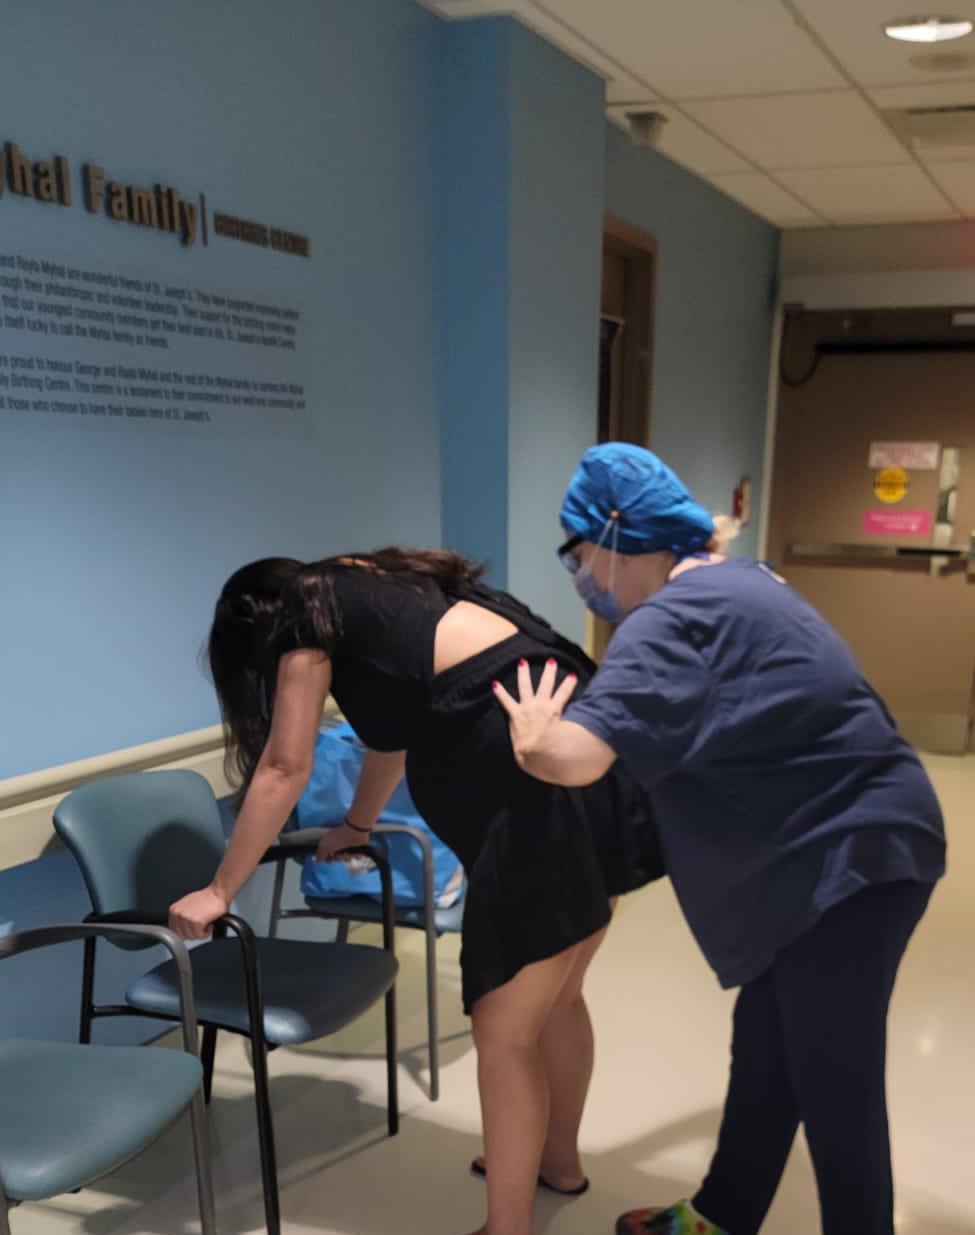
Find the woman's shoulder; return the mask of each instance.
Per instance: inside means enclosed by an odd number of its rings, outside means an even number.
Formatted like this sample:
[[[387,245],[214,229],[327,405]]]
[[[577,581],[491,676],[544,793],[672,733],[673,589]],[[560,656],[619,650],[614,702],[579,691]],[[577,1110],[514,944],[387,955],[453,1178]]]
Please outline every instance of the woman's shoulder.
[[[402,614],[406,611],[442,612],[452,603],[445,595],[435,579],[383,571],[367,561],[361,561],[354,558],[342,558],[323,565],[340,613],[355,614],[365,621],[369,615],[376,619]]]

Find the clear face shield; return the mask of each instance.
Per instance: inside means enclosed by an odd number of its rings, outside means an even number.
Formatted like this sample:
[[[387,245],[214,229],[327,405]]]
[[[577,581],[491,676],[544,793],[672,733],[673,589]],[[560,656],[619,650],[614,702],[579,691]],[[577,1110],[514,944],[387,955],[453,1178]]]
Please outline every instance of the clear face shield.
[[[614,511],[605,524],[596,545],[596,549],[607,547],[611,552],[609,581],[605,590],[599,586],[592,574],[591,565],[583,565],[574,551],[583,540],[581,536],[572,537],[558,551],[559,559],[572,575],[575,588],[582,601],[594,615],[614,625],[622,621],[624,613],[613,591],[616,568],[619,533],[619,514]],[[605,545],[608,536],[610,543]]]

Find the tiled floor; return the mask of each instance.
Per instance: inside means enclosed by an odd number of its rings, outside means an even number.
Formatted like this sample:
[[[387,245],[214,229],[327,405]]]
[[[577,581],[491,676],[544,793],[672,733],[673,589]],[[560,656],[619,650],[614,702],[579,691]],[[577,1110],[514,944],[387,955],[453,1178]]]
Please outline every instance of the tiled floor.
[[[468,1175],[467,1164],[480,1148],[472,1046],[459,1005],[456,941],[441,942],[444,1059],[442,1100],[434,1106],[425,1099],[423,991],[419,936],[401,936],[404,1122],[399,1138],[385,1139],[381,1013],[367,1017],[354,1032],[301,1052],[280,1052],[271,1059],[287,1235],[457,1235],[474,1230],[482,1220],[483,1186]],[[687,1195],[704,1169],[713,1143],[725,1078],[731,997],[719,991],[686,931],[669,888],[660,886],[625,901],[591,975],[589,989],[597,1032],[599,1062],[583,1134],[593,1191],[573,1203],[539,1198],[537,1231],[560,1235],[608,1233],[616,1213],[627,1206]],[[891,1024],[890,1083],[901,1235],[975,1235],[975,1053],[975,760],[929,760],[948,815],[952,869],[912,945],[895,999]],[[188,1144],[181,1128],[96,1190],[13,1211],[13,1235],[134,1235],[137,1231],[176,1235],[195,1226]],[[219,1230],[224,1235],[261,1230],[259,1179],[246,1054],[233,1041],[221,1048],[213,1110]],[[818,1228],[810,1167],[800,1144],[766,1227],[768,1235],[814,1235]]]

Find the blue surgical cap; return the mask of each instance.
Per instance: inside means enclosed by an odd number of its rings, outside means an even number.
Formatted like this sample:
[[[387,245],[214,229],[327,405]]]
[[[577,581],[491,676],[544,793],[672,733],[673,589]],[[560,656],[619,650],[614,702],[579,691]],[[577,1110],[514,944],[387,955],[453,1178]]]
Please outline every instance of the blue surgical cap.
[[[628,443],[610,442],[592,448],[585,453],[566,491],[560,515],[563,527],[592,543],[611,543],[603,536],[608,524],[617,523],[613,547],[622,554],[640,554],[669,550],[682,557],[702,549],[715,533],[712,515],[697,503],[676,474],[651,451]]]

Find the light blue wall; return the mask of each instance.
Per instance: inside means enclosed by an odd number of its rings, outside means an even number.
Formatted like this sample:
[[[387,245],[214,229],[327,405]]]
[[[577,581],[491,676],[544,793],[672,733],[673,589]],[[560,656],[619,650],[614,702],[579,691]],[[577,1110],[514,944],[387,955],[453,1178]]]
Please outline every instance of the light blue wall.
[[[509,488],[509,587],[571,638],[583,639],[585,614],[567,575],[554,555],[562,538],[557,516],[566,484],[582,453],[595,440],[597,425],[598,339],[603,211],[604,97],[602,81],[519,25],[511,25],[510,78],[513,108],[511,190]]]
[[[314,257],[305,261],[227,241],[186,250],[172,237],[90,216],[77,201],[71,210],[5,197],[0,201],[0,249],[70,257],[77,262],[299,304],[307,316],[299,369],[311,410],[288,432],[271,423],[251,430],[144,424],[70,426],[48,420],[0,426],[0,778],[193,729],[216,721],[215,699],[196,662],[219,584],[241,562],[269,553],[313,556],[395,540],[432,545],[441,539],[435,250],[436,152],[434,102],[437,19],[408,0],[271,4],[261,0],[176,0],[164,7],[109,0],[82,6],[67,0],[33,0],[4,9],[5,66],[0,78],[0,141],[13,140],[36,159],[65,152],[76,170],[89,158],[137,184],[159,178],[207,195],[211,206],[310,233]],[[201,368],[226,371],[226,353],[216,351]],[[51,70],[46,85],[37,57]]]
[[[489,562],[492,572],[572,635],[582,633],[580,611],[553,558],[558,500],[575,460],[595,434],[600,217],[604,207],[655,233],[661,245],[652,442],[712,504],[725,510],[742,471],[760,479],[775,232],[688,174],[604,127],[599,81],[511,20],[442,23],[408,0],[331,4],[292,0],[287,17],[259,0],[178,1],[165,12],[112,0],[82,10],[64,0],[38,0],[6,14],[5,46],[38,47],[58,69],[58,91],[36,90],[30,58],[13,56],[0,80],[1,133],[36,158],[64,151],[77,169],[87,157],[136,182],[160,178],[207,195],[211,205],[310,232],[315,254],[309,263],[227,242],[184,250],[172,237],[6,196],[0,203],[0,247],[295,303],[306,313],[299,375],[308,387],[309,411],[287,430],[271,423],[243,428],[0,421],[0,521],[17,533],[0,538],[1,777],[192,729],[215,720],[214,697],[196,662],[219,583],[238,563],[269,552],[311,556],[388,541],[451,545]]]
[[[240,562],[269,552],[309,556],[392,541],[449,545],[489,562],[491,573],[573,636],[582,632],[582,609],[554,559],[559,499],[578,457],[595,436],[601,219],[605,208],[652,232],[661,244],[652,442],[714,506],[725,509],[741,471],[760,479],[776,232],[692,177],[604,126],[601,83],[511,20],[442,23],[407,0],[290,0],[286,7],[255,0],[174,0],[165,11],[115,0],[82,6],[63,0],[34,0],[5,11],[0,134],[32,155],[98,159],[134,182],[157,177],[208,195],[211,205],[311,233],[315,256],[307,263],[225,242],[184,252],[172,238],[5,196],[0,202],[0,251],[21,250],[295,303],[307,314],[300,373],[309,390],[310,410],[287,432],[271,422],[242,429],[136,425],[0,422],[0,778],[204,726],[216,719],[212,691],[196,664],[219,582]],[[62,948],[35,967],[31,957],[0,966],[0,1032],[74,1034],[78,948]],[[80,917],[88,908],[79,874],[65,854],[54,854],[0,874],[0,928]],[[104,994],[116,999],[139,959],[108,953]],[[241,898],[244,911],[260,927],[267,907],[266,871]],[[42,48],[58,88],[39,89],[30,50]],[[103,1034],[142,1034],[144,1026],[105,1026]]]
[[[605,120],[601,82],[515,22],[491,19],[442,27],[443,220],[440,251],[443,286],[442,380],[443,523],[446,543],[490,562],[493,578],[536,607],[571,637],[583,635],[582,611],[552,552],[559,537],[557,511],[568,475],[596,433],[601,228],[604,211],[623,217],[657,237],[660,253],[654,367],[652,443],[715,510],[730,511],[733,490],[743,474],[753,477],[757,512],[761,490],[768,366],[778,240],[777,231],[665,158],[636,146]],[[743,553],[755,549],[755,522],[736,544]]]
[[[442,24],[438,33],[437,107],[439,119],[439,161],[437,171],[439,206],[438,283],[440,291],[442,530],[444,545],[486,565],[490,581],[504,587],[508,573],[508,472],[509,306],[511,161],[510,157],[511,101],[508,85],[508,52],[511,24],[506,19]]]
[[[754,553],[758,506],[764,479],[762,469],[767,407],[768,372],[779,232],[665,157],[636,146],[615,126],[609,125],[606,146],[606,210],[651,233],[660,244],[654,355],[651,442],[655,451],[672,464],[703,502],[719,512],[730,513],[732,493],[741,475],[750,474],[755,485],[752,524],[735,543],[739,552]]]
[[[442,210],[441,242],[443,523],[445,543],[489,564],[491,580],[509,588],[568,633],[581,638],[584,626],[581,608],[553,554],[559,539],[557,512],[567,477],[595,433],[604,127],[602,82],[519,24],[504,18],[446,24],[441,31]]]

